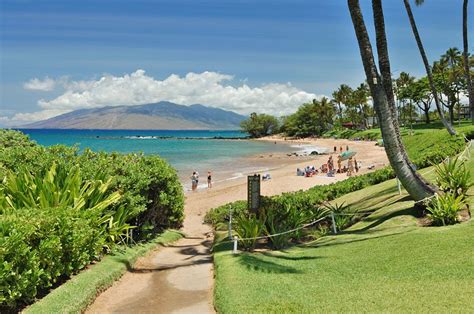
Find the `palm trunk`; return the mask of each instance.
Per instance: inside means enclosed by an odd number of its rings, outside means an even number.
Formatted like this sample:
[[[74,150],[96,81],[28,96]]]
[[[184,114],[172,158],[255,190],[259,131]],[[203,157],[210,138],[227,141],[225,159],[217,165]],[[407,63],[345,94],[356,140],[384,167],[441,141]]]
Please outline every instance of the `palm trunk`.
[[[423,108],[421,108],[425,116],[425,122],[426,124],[430,124],[431,120],[430,122],[429,109],[430,109],[429,102],[429,101],[427,102],[422,101],[423,105]]]
[[[404,0],[405,7],[410,21],[411,27],[417,43],[424,65],[427,75],[429,82],[430,87],[433,94],[436,107],[441,120],[444,125],[448,131],[450,135],[456,135],[456,132],[450,123],[445,119],[444,114],[442,110],[432,75],[430,66],[419,34],[417,28],[415,20],[410,5],[409,0]]]
[[[393,89],[393,84],[391,76],[392,72],[391,71],[385,27],[383,11],[381,0],[372,1],[373,6],[374,18],[376,33],[376,43],[378,55],[379,66],[382,78],[383,85],[387,98],[389,107],[391,110],[392,117],[396,136],[403,156],[412,169],[415,168],[409,159],[402,141],[396,109],[395,99]]]
[[[468,0],[464,0],[463,5],[463,49],[464,67],[464,71],[465,79],[467,83],[469,101],[470,115],[472,124],[474,124],[474,94],[470,72],[469,60],[468,43],[468,37],[467,20],[468,16],[467,12],[468,8]]]
[[[372,48],[361,11],[358,0],[348,0],[348,5],[359,46],[361,57],[373,100],[375,109],[377,114],[387,155],[391,165],[395,173],[409,194],[417,201],[434,194],[434,189],[430,186],[412,169],[402,153],[401,143],[397,139],[392,110],[390,107],[385,88],[381,79],[378,73],[373,54]],[[374,12],[374,17],[380,17],[381,12]],[[388,56],[382,53],[382,57],[388,61]],[[382,51],[378,51],[380,56]]]

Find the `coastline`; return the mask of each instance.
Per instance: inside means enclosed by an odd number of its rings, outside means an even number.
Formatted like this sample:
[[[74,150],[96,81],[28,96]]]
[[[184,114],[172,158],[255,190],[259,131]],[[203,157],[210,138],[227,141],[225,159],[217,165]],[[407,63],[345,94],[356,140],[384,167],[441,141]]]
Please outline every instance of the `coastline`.
[[[337,174],[333,177],[328,177],[324,174],[308,177],[296,176],[296,169],[314,165],[317,169],[327,161],[330,155],[337,156],[342,145],[344,151],[347,146],[352,150],[357,152],[356,159],[363,164],[357,175],[377,170],[389,164],[384,148],[375,145],[376,141],[354,141],[342,139],[321,139],[317,138],[287,139],[280,136],[271,136],[254,140],[259,141],[271,141],[278,144],[293,145],[307,145],[326,149],[329,153],[316,155],[298,155],[283,153],[270,153],[260,154],[245,158],[245,162],[265,170],[256,173],[262,174],[270,172],[272,179],[261,183],[261,193],[265,196],[277,195],[282,193],[308,189],[314,186],[329,184],[348,178],[346,174]],[[213,182],[213,187],[208,190],[205,174],[200,174],[203,181],[196,192],[185,191],[187,207],[188,214],[204,215],[207,210],[230,202],[247,198],[247,175],[252,173],[242,173],[241,177],[228,180],[217,180]],[[338,147],[338,153],[334,154],[334,146]]]

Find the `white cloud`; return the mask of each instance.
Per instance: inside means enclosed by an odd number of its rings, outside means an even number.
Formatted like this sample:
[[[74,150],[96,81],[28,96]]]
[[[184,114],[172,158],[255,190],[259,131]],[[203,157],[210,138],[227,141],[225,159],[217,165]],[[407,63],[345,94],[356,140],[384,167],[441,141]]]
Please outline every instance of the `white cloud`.
[[[10,120],[16,123],[30,122],[39,121],[47,119],[48,119],[68,112],[72,110],[51,109],[47,109],[49,110],[44,110],[36,112],[28,113],[18,113],[13,116]]]
[[[30,90],[45,91],[51,91],[55,88],[56,82],[52,79],[48,77],[47,77],[42,80],[38,79],[39,78],[34,78],[27,82],[23,85],[24,89]]]
[[[33,79],[27,84],[36,85],[36,89],[47,80],[53,81],[50,86],[59,85],[64,88],[64,93],[56,98],[48,100],[42,99],[37,102],[44,111],[17,114],[12,119],[23,121],[35,121],[45,119],[63,113],[78,109],[125,105],[136,105],[166,101],[184,105],[199,104],[230,110],[247,115],[252,112],[269,113],[276,115],[284,115],[294,112],[301,104],[323,96],[305,92],[289,84],[271,83],[262,85],[258,87],[250,87],[246,80],[240,81],[237,86],[229,85],[234,76],[215,72],[189,73],[183,77],[173,74],[163,80],[159,80],[145,74],[144,70],[140,69],[132,73],[121,76],[105,75],[96,80],[82,81],[73,81],[65,77],[54,80],[47,78],[43,81]]]

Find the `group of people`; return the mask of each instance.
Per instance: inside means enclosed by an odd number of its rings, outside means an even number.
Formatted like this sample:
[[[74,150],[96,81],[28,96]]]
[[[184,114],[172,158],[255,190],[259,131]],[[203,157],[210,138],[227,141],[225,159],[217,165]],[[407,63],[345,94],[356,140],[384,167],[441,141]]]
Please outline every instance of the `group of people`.
[[[342,159],[339,155],[338,160],[338,166],[337,173],[347,173],[347,176],[351,176],[355,173],[359,173],[358,172],[361,167],[361,163],[355,158],[351,157],[348,160],[347,165],[342,166]]]
[[[307,166],[303,169],[297,168],[297,176],[301,176],[310,177],[317,174],[318,172],[318,170],[313,166]]]
[[[198,171],[193,171],[192,176],[190,177],[192,185],[192,191],[196,191],[197,187],[198,189],[199,179],[199,175]],[[208,188],[212,188],[212,176],[211,171],[208,171],[207,180]]]
[[[347,165],[342,165],[343,160],[341,156],[337,156],[337,169],[335,168],[333,156],[331,155],[326,163],[321,165],[322,166],[318,169],[314,166],[307,166],[303,169],[297,168],[296,175],[299,176],[312,177],[320,172],[326,174],[330,177],[332,177],[337,173],[347,173],[347,176],[351,176],[355,173],[359,173],[358,172],[362,165],[355,158],[351,157],[348,160]]]

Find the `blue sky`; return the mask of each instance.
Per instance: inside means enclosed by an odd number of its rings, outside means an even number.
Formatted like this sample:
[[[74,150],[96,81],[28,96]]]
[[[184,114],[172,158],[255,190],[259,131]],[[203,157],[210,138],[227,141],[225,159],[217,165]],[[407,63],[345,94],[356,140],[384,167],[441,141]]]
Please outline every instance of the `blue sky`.
[[[0,58],[1,63],[0,82],[1,87],[0,116],[11,118],[14,114],[56,109],[71,110],[76,108],[120,103],[121,99],[113,98],[99,102],[99,91],[113,92],[114,78],[120,78],[142,69],[147,73],[140,77],[141,83],[153,80],[154,87],[160,84],[160,91],[143,100],[155,99],[156,94],[168,95],[160,82],[174,74],[182,78],[189,72],[200,73],[206,71],[234,76],[216,83],[225,87],[210,92],[224,91],[226,86],[255,88],[290,83],[294,90],[288,93],[293,102],[315,95],[329,95],[342,83],[357,85],[364,79],[358,48],[345,0],[314,0],[310,1],[290,0],[254,1],[142,0],[129,1],[119,0],[2,0],[0,10],[1,43]],[[429,0],[421,7],[415,7],[414,11],[430,59],[438,58],[449,47],[462,45],[461,22],[462,0]],[[401,0],[386,0],[384,5],[392,64],[396,76],[402,70],[421,76],[423,69]],[[68,92],[82,97],[87,88],[72,89],[72,83],[80,81],[92,83],[105,75],[110,76],[109,85],[94,89],[95,100],[88,99],[73,105],[70,98],[52,101]],[[32,79],[43,80],[47,77],[55,81],[55,88],[51,90],[25,89],[24,84]],[[264,110],[272,112],[272,106],[288,106],[289,110],[297,105],[286,102],[272,102],[267,99],[279,94],[272,91],[260,100],[270,104]],[[220,107],[248,112],[259,93],[254,91],[252,100],[241,107],[224,104]],[[174,100],[192,101],[209,99],[202,95],[198,98],[191,97],[188,90],[183,90],[187,97],[172,94]],[[370,1],[362,0],[366,21],[371,25]],[[194,81],[182,79],[170,87],[172,89]],[[232,92],[235,98],[249,96],[241,89]],[[296,90],[303,90],[308,96],[294,97]],[[209,100],[213,106],[221,106],[218,98]],[[124,80],[135,85],[133,78]],[[37,104],[43,98],[43,106]],[[278,90],[286,92],[281,85]]]

